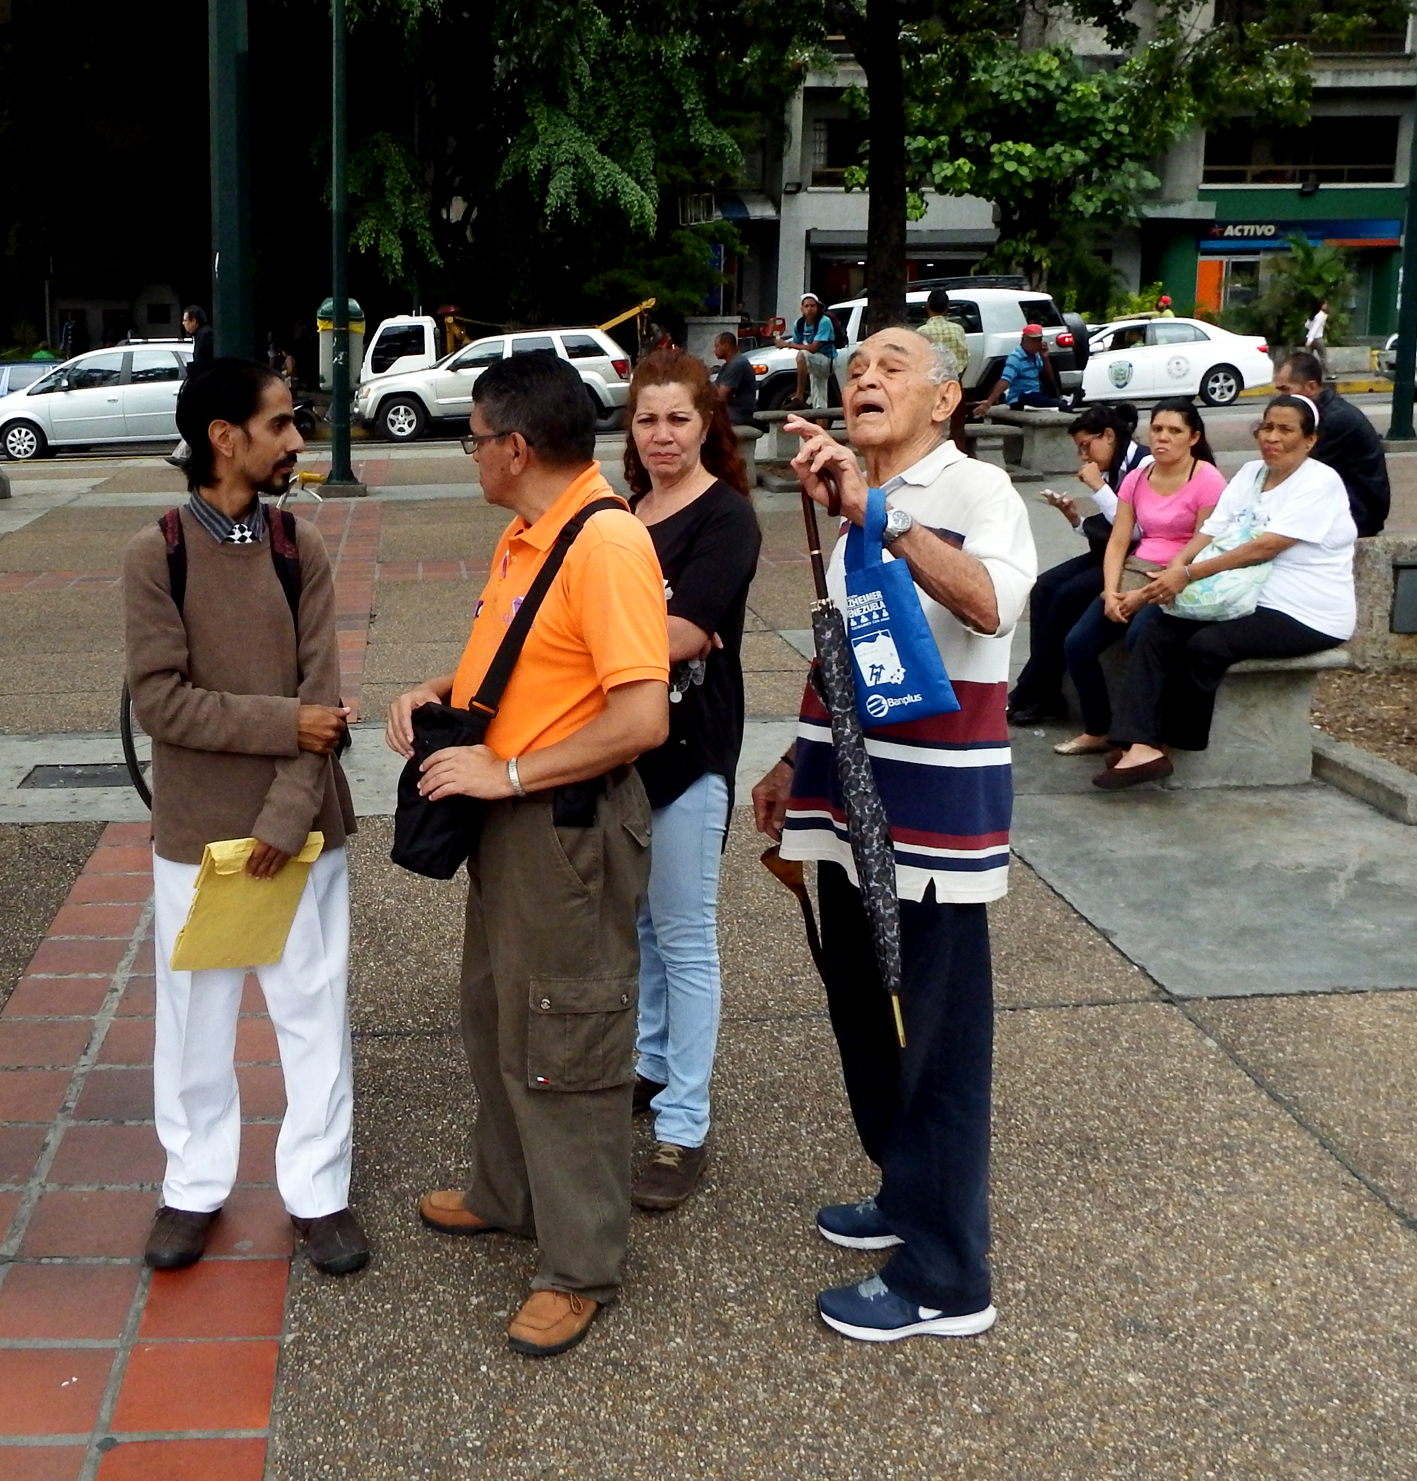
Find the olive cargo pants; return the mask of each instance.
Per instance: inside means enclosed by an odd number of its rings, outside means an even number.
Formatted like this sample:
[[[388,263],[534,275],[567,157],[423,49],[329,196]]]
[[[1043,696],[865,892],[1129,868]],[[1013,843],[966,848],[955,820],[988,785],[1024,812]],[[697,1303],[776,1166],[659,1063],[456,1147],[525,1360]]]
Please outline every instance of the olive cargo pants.
[[[647,886],[650,808],[638,775],[628,768],[599,800],[594,824],[584,828],[556,827],[548,794],[488,804],[470,875],[461,983],[462,1034],[479,1102],[473,1135],[471,1183],[464,1200],[469,1211],[507,1231],[538,1239],[541,1257],[532,1288],[572,1291],[602,1303],[618,1289],[630,1215],[631,1097],[638,989],[637,912]]]

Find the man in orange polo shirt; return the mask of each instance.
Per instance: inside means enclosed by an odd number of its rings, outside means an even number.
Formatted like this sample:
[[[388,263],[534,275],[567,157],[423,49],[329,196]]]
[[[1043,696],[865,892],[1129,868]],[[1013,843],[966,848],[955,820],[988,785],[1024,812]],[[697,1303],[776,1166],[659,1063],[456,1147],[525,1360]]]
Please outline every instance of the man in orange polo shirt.
[[[574,1346],[618,1287],[629,1224],[631,1106],[638,975],[637,911],[647,883],[650,806],[631,762],[668,736],[668,646],[663,579],[647,532],[626,507],[590,516],[545,596],[483,746],[448,748],[427,759],[420,791],[433,799],[462,794],[487,800],[479,841],[471,858],[461,988],[463,1040],[479,1099],[468,1188],[426,1193],[418,1208],[424,1224],[446,1234],[473,1235],[496,1229],[538,1239],[541,1257],[530,1296],[508,1326],[509,1345],[528,1356],[549,1356]],[[401,696],[389,710],[387,742],[403,756],[412,754],[412,710],[427,701],[467,706],[523,597],[565,523],[591,501],[613,494],[594,460],[594,416],[578,373],[555,355],[531,352],[489,367],[476,383],[471,423],[484,498],[516,515],[499,542],[459,668]]]

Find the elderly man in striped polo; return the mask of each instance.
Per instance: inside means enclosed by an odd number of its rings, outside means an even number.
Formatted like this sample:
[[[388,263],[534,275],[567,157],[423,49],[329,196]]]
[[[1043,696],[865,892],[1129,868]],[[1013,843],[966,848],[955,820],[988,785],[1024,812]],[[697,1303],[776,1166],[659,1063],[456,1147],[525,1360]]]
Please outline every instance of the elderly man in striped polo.
[[[993,1006],[986,906],[1006,893],[1012,789],[1005,706],[1011,636],[1036,574],[1036,556],[1024,505],[1001,469],[966,457],[948,438],[951,416],[960,399],[959,368],[949,350],[905,328],[884,330],[863,341],[851,355],[843,396],[848,434],[865,459],[864,478],[852,451],[806,421],[786,424],[804,439],[794,465],[808,494],[824,507],[834,483],[845,522],[862,523],[869,486],[887,492],[889,557],[905,560],[961,707],[957,713],[867,730],[867,747],[893,832],[901,909],[906,1047],[899,1049],[848,844],[827,715],[810,684],[805,692],[795,747],[753,790],[757,826],[782,842],[783,857],[817,862],[827,996],[852,1111],[865,1152],[880,1169],[880,1188],[859,1202],[821,1208],[816,1225],[826,1239],[849,1248],[892,1250],[878,1277],[819,1294],[818,1311],[835,1330],[861,1340],[890,1341],[914,1335],[967,1336],[985,1331],[996,1319],[990,1289],[988,1192]],[[846,607],[843,537],[831,558],[828,585],[837,607]]]

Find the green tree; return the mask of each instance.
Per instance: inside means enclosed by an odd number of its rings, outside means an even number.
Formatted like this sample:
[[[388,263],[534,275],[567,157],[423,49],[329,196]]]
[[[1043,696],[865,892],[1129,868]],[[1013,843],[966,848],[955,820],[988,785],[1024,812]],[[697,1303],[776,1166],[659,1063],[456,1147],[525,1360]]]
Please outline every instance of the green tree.
[[[1289,238],[1289,253],[1272,258],[1258,296],[1251,303],[1234,307],[1227,316],[1227,324],[1240,332],[1264,335],[1274,350],[1303,344],[1305,324],[1323,301],[1329,306],[1325,337],[1328,343],[1342,343],[1349,325],[1356,280],[1348,255],[1342,249],[1309,241],[1297,233]]]

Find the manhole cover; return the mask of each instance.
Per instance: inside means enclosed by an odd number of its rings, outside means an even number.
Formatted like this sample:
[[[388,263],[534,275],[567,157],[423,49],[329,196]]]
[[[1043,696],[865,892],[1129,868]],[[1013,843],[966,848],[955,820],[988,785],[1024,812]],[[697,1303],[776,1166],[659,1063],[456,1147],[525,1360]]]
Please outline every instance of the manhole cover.
[[[119,763],[94,764],[40,765],[31,769],[19,784],[19,788],[44,789],[107,788],[132,787],[132,781],[126,765]]]

